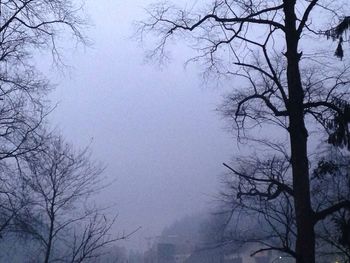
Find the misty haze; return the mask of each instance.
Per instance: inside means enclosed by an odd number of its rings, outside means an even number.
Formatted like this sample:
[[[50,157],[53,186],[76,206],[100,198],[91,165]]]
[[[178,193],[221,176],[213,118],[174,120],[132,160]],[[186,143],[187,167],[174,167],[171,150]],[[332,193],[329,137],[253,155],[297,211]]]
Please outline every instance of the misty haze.
[[[350,263],[350,49],[349,44],[350,6],[347,0],[206,0],[159,1],[155,0],[116,1],[100,0],[7,0],[0,3],[0,263],[242,263]]]

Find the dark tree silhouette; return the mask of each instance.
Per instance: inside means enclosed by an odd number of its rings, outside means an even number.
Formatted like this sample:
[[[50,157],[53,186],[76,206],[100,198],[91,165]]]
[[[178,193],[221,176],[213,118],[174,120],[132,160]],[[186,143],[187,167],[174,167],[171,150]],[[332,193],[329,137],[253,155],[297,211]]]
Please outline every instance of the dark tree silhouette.
[[[30,195],[31,208],[35,218],[40,218],[40,224],[33,224],[29,221],[22,222],[23,230],[40,242],[43,249],[42,262],[65,262],[78,263],[98,257],[103,247],[118,240],[126,238],[126,235],[118,237],[113,237],[110,232],[116,218],[109,219],[102,209],[95,206],[91,197],[98,191],[102,189],[100,175],[103,170],[101,166],[91,161],[87,149],[80,152],[74,151],[70,145],[64,142],[61,137],[54,137],[47,140],[39,153],[28,153],[25,158],[27,162],[27,168],[23,173],[24,186],[28,188]]]
[[[72,39],[71,34],[79,43],[87,43],[81,32],[82,27],[86,24],[81,8],[81,1],[59,0],[9,0],[0,2],[0,166],[2,170],[0,177],[1,182],[0,189],[0,232],[5,231],[15,218],[26,211],[26,195],[18,187],[21,174],[21,160],[25,154],[38,151],[46,137],[42,127],[46,125],[45,118],[50,111],[47,95],[52,88],[46,78],[36,69],[33,54],[38,50],[47,50],[52,54],[53,60],[58,63],[62,62],[60,54],[60,43],[59,38],[63,36]]]
[[[328,125],[336,115],[343,119],[346,114],[339,104],[339,99],[347,101],[349,97],[348,86],[349,82],[348,67],[325,53],[320,53],[313,49],[309,36],[321,39],[319,32],[323,25],[312,18],[321,15],[326,19],[333,16],[339,1],[314,0],[306,1],[287,0],[269,1],[222,0],[224,1],[212,1],[211,5],[197,13],[192,10],[183,9],[162,3],[152,6],[149,11],[149,20],[140,23],[140,35],[150,32],[156,32],[158,41],[150,54],[153,58],[158,57],[163,58],[167,55],[166,48],[169,41],[177,36],[183,36],[199,54],[192,61],[201,61],[208,71],[236,78],[226,84],[236,86],[229,97],[224,109],[226,116],[230,117],[240,139],[251,139],[251,136],[260,136],[259,142],[271,146],[274,140],[268,135],[266,140],[261,138],[265,134],[271,134],[271,130],[280,127],[288,139],[283,142],[286,147],[287,157],[291,166],[290,185],[273,177],[264,180],[266,188],[261,189],[257,186],[262,179],[247,174],[243,174],[254,191],[246,191],[242,198],[257,196],[271,201],[282,196],[290,196],[294,210],[296,230],[292,253],[298,263],[315,263],[315,225],[338,211],[349,207],[349,200],[340,200],[321,208],[313,206],[311,194],[309,156],[310,152],[308,145],[310,135],[315,127],[328,133],[327,140],[334,128]],[[338,126],[336,130],[346,133],[346,126]],[[239,171],[231,167],[233,173],[242,176]],[[325,140],[321,133],[317,139]]]
[[[225,230],[222,234],[221,245],[232,244],[238,247],[248,243],[255,244],[260,244],[262,248],[252,253],[254,255],[260,251],[277,250],[289,257],[295,257],[294,243],[297,237],[291,173],[291,165],[289,160],[282,155],[278,157],[275,155],[270,158],[266,156],[262,159],[258,157],[235,159],[234,168],[225,164],[231,172],[226,177],[222,194],[224,207],[220,210],[229,218],[223,226]],[[350,202],[350,176],[348,171],[349,161],[349,153],[324,143],[322,152],[311,159],[312,169],[310,183],[311,201],[316,213],[336,204]],[[346,263],[349,257],[347,222],[349,218],[349,206],[345,206],[320,221],[315,226],[317,244],[316,248],[317,262],[327,258],[331,261],[336,259]]]

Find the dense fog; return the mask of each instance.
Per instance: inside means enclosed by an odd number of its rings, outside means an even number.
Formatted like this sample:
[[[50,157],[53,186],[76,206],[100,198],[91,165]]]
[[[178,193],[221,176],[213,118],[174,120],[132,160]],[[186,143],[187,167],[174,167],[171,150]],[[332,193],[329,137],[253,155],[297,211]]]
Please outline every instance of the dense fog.
[[[282,262],[311,263],[350,262],[350,184],[349,163],[350,137],[349,48],[346,44],[350,25],[350,7],[345,0],[205,1],[192,0],[170,1],[142,0],[131,1],[9,0],[0,3],[0,262],[52,262],[217,263],[263,263]]]

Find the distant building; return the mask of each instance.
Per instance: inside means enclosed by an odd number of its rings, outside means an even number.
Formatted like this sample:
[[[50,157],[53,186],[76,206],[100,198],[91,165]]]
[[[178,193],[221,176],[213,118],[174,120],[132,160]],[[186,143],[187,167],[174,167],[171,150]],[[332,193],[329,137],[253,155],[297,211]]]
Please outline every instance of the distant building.
[[[291,258],[283,257],[277,252],[269,251],[262,252],[251,257],[251,253],[255,250],[254,246],[248,246],[250,247],[245,247],[238,250],[233,250],[228,247],[223,247],[203,249],[198,249],[193,252],[183,263],[288,263],[295,262]]]
[[[223,249],[221,248],[216,248],[214,249],[198,249],[194,251],[193,252],[183,263],[224,263],[224,256]]]
[[[181,237],[173,235],[160,240],[152,246],[149,250],[144,253],[144,263],[292,263],[295,261],[289,257],[285,257],[281,254],[275,251],[264,251],[252,256],[250,255],[260,247],[253,244],[243,246],[238,249],[232,249],[232,246],[218,247],[212,248],[196,247],[193,243],[188,240],[181,240]]]

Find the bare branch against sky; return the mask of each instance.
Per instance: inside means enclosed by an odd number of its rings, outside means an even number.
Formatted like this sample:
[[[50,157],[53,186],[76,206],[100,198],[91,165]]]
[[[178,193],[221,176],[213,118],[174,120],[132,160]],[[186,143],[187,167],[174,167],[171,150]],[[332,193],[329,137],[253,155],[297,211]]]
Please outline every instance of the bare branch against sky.
[[[190,65],[185,69],[183,63],[189,56],[189,49],[184,46],[174,46],[172,63],[161,69],[156,65],[145,63],[144,48],[131,37],[135,34],[134,22],[145,15],[145,8],[152,2],[147,0],[129,1],[89,1],[84,7],[92,25],[87,32],[87,37],[93,41],[92,48],[70,50],[66,48],[63,61],[72,69],[63,74],[56,72],[46,60],[38,59],[38,65],[57,85],[51,99],[58,102],[58,106],[51,116],[58,129],[62,131],[68,141],[84,146],[91,143],[94,156],[106,164],[105,174],[114,182],[100,197],[101,203],[114,204],[119,215],[116,231],[131,231],[140,226],[143,227],[125,245],[145,250],[147,242],[145,238],[158,235],[163,228],[178,218],[205,209],[211,203],[218,188],[217,176],[224,172],[221,162],[229,159],[237,146],[231,139],[231,135],[225,131],[225,123],[221,121],[215,109],[221,100],[222,91],[218,91],[217,87],[204,86],[200,71]],[[183,1],[188,6],[190,1]],[[69,45],[60,43],[65,47]]]

